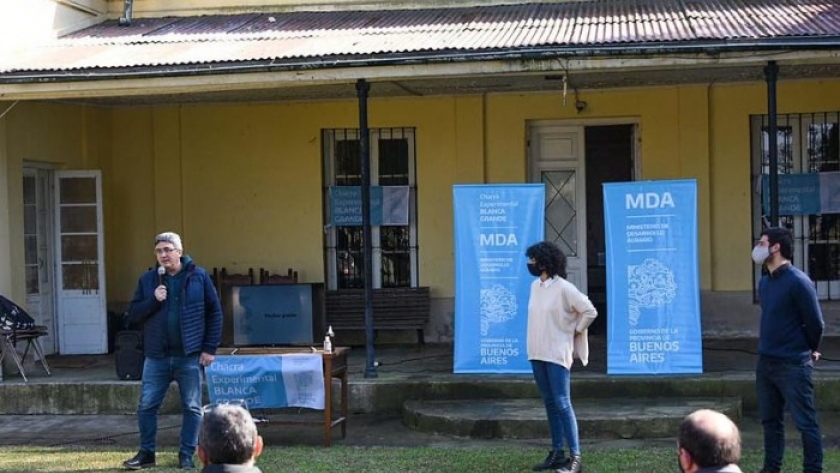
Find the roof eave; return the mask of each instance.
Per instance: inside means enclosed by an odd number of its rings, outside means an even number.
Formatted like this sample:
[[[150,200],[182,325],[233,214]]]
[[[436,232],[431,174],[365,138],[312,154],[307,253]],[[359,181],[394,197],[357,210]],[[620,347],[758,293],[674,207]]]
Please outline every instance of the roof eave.
[[[375,82],[392,82],[515,75],[540,75],[620,72],[626,75],[635,72],[697,69],[702,70],[763,67],[771,59],[783,66],[806,65],[840,65],[840,50],[821,37],[821,41],[803,42],[763,42],[759,44],[720,42],[686,45],[660,44],[626,45],[620,48],[586,48],[552,47],[473,51],[444,51],[369,57],[323,57],[316,60],[284,61],[273,60],[230,63],[209,63],[179,67],[161,66],[125,70],[99,69],[17,74],[0,74],[0,100],[53,100],[188,94],[207,92],[261,90],[328,85],[351,84],[360,78]]]
[[[840,45],[840,36],[827,37],[808,37],[778,38],[763,40],[742,40],[642,43],[624,43],[612,45],[575,46],[553,45],[525,48],[513,48],[473,51],[457,50],[361,56],[337,56],[278,61],[274,59],[243,62],[226,62],[122,68],[93,68],[87,69],[8,72],[0,73],[0,84],[15,84],[112,80],[139,78],[161,78],[260,72],[310,71],[365,67],[375,67],[492,61],[534,61],[595,58],[606,58],[618,56],[644,57],[692,54],[710,56],[732,53],[809,50],[814,51],[837,49]]]

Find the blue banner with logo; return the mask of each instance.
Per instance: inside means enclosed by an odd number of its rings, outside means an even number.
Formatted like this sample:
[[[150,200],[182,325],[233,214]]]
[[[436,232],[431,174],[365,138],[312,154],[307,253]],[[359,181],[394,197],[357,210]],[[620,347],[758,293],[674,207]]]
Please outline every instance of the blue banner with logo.
[[[778,174],[778,187],[779,215],[803,215],[840,213],[840,172],[823,172],[819,173]],[[769,174],[761,175],[763,198],[763,210],[765,214],[770,214],[770,201]]]
[[[370,217],[372,226],[393,225],[408,225],[408,215],[410,191],[408,186],[370,186],[371,210]],[[329,190],[330,204],[330,219],[332,225],[341,226],[362,226],[362,203],[360,186],[331,186]]]
[[[604,183],[604,200],[607,249],[608,374],[667,374],[702,373],[702,335],[700,317],[697,223],[697,193],[695,180]]]
[[[544,220],[545,188],[544,184],[512,184],[508,185],[457,185],[453,187],[455,246],[455,302],[454,373],[531,373],[531,367],[527,359],[526,344],[527,312],[530,284],[534,279],[527,270],[525,252],[527,247],[544,239]]]
[[[819,173],[804,173],[802,174],[778,174],[779,208],[780,215],[804,215],[821,213],[820,208],[820,192]],[[769,174],[762,175],[763,207],[765,214],[770,214],[770,201]]]
[[[324,389],[323,362],[321,354],[288,354],[284,355],[218,355],[210,366],[205,368],[206,381],[210,402],[228,402],[241,399],[246,401],[249,408],[302,407],[316,409],[324,409],[325,396]]]

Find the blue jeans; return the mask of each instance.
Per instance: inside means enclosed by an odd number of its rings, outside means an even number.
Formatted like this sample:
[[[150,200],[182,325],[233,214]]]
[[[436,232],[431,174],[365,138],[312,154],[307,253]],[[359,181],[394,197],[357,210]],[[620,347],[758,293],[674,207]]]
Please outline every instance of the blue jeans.
[[[793,362],[760,356],[757,366],[756,381],[759,412],[764,432],[764,467],[781,468],[785,445],[784,410],[786,406],[795,424],[801,435],[803,448],[803,473],[822,473],[823,452],[821,434],[816,415],[814,389],[812,379],[813,364],[811,361]]]
[[[570,455],[580,455],[578,427],[570,396],[570,371],[564,367],[554,363],[537,360],[531,360],[532,369],[536,383],[542,397],[546,410],[552,442],[552,450],[559,451],[563,450],[564,442],[568,446]]]
[[[180,394],[183,415],[180,438],[179,454],[190,456],[194,454],[198,439],[198,433],[202,416],[202,381],[199,355],[182,357],[172,357],[157,359],[145,358],[142,382],[142,390],[138,408],[138,420],[140,435],[140,449],[152,452],[156,451],[157,415],[172,380],[177,382]]]

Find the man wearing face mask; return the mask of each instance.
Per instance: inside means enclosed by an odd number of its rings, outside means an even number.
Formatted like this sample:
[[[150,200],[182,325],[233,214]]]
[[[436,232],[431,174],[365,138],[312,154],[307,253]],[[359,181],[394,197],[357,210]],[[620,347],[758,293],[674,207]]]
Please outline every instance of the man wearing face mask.
[[[761,473],[780,473],[785,447],[784,413],[786,406],[802,438],[803,452],[803,473],[822,473],[823,456],[821,434],[816,415],[814,389],[812,379],[813,363],[820,358],[819,348],[824,328],[824,322],[814,285],[807,275],[791,264],[793,242],[791,231],[773,226],[762,231],[760,239],[752,251],[752,258],[756,264],[766,265],[767,271],[759,283],[759,297],[761,308],[759,355],[756,374],[757,397],[764,434],[764,463]]]

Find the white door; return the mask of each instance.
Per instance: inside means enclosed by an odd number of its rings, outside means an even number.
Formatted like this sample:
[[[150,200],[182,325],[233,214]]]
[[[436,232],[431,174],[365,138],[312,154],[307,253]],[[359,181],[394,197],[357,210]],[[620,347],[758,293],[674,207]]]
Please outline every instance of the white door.
[[[49,171],[41,169],[27,168],[24,172],[23,184],[26,290],[26,309],[38,325],[48,326],[48,334],[38,339],[46,355],[56,353],[56,326],[55,321],[51,235],[52,231],[50,215],[51,202],[50,195],[51,184]]]
[[[97,171],[57,171],[55,180],[56,278],[60,354],[107,354],[107,327],[102,210],[101,205],[101,173]]]
[[[584,127],[578,126],[535,125],[530,128],[529,144],[532,174],[531,178],[532,182],[543,182],[546,187],[545,218],[545,240],[556,242],[567,257],[567,279],[584,292],[587,292],[586,228]]]

